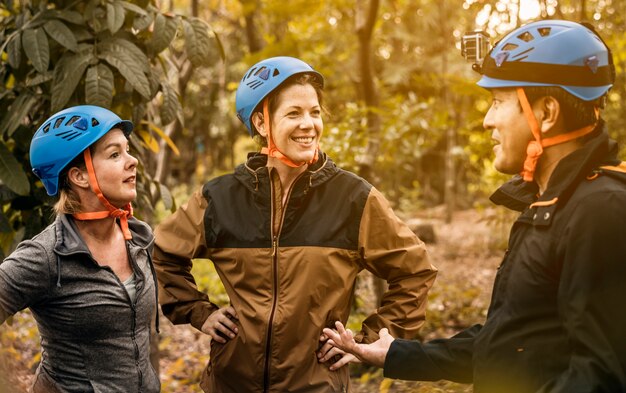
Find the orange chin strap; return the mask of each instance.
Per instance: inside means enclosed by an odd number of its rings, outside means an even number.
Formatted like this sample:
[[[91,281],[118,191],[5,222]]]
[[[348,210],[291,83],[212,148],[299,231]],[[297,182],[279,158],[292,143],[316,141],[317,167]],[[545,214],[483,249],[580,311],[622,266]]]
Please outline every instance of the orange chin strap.
[[[307,162],[303,162],[297,163],[293,161],[279,150],[275,144],[271,132],[270,121],[268,103],[268,99],[266,98],[263,103],[263,109],[264,125],[267,132],[267,137],[268,147],[264,147],[261,149],[261,153],[278,159],[285,164],[291,167],[295,168],[300,167],[307,164],[312,164],[318,161],[319,153],[319,143],[316,147],[315,153],[313,159]]]
[[[132,235],[129,229],[128,222],[128,218],[132,216],[133,213],[131,204],[129,203],[122,208],[117,208],[110,203],[103,194],[97,181],[89,147],[84,152],[84,157],[88,173],[89,182],[92,189],[98,198],[107,209],[107,211],[89,212],[76,213],[72,216],[79,220],[97,220],[110,217],[119,218],[122,231],[125,239],[128,240],[132,239]]]
[[[597,123],[590,125],[574,131],[558,135],[550,138],[542,139],[539,123],[536,118],[526,95],[522,87],[516,88],[519,102],[528,121],[533,135],[535,139],[529,142],[527,148],[527,156],[525,160],[523,169],[521,173],[523,180],[529,182],[533,181],[538,161],[543,152],[543,148],[559,144],[579,138],[592,132],[596,127]],[[596,108],[596,118],[599,118],[599,109]]]

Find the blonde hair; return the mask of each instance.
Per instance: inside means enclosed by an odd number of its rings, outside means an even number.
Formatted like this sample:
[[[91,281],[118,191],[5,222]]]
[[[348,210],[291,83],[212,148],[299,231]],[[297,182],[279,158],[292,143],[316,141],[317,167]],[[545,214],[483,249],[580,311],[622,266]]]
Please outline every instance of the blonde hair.
[[[69,187],[59,190],[59,200],[55,204],[53,208],[55,213],[58,215],[67,214],[73,214],[77,213],[81,211],[81,203],[79,198],[76,192]]]
[[[86,170],[86,166],[82,152],[70,162],[61,172],[58,179],[59,185],[59,199],[55,204],[53,208],[54,212],[58,215],[65,214],[73,214],[81,212],[81,202],[79,196],[71,187],[68,175],[69,175],[69,170],[74,167],[78,167],[79,169]]]

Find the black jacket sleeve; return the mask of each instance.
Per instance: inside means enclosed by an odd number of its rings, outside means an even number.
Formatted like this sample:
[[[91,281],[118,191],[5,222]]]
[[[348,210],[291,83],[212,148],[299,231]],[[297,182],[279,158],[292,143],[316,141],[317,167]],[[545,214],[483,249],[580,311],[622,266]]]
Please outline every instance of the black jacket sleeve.
[[[464,383],[471,383],[473,379],[473,352],[474,340],[483,325],[475,325],[448,339],[439,339],[424,343],[417,341],[398,339],[394,340],[385,359],[384,370],[385,377],[398,379],[432,381],[443,379]]]

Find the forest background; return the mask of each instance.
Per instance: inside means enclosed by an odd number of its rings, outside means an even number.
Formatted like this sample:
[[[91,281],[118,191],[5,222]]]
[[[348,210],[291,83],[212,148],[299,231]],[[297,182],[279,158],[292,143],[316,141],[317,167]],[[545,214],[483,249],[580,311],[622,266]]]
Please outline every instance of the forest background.
[[[66,106],[88,103],[107,107],[137,124],[131,146],[140,159],[139,194],[135,214],[154,226],[206,180],[228,172],[245,160],[246,152],[258,149],[234,114],[234,93],[243,74],[253,63],[267,57],[284,55],[302,58],[325,76],[327,117],[321,146],[342,168],[356,172],[383,191],[401,217],[421,228],[424,222],[435,227],[430,250],[441,273],[431,295],[424,338],[448,335],[484,318],[493,270],[506,243],[511,214],[490,207],[487,197],[506,178],[493,170],[491,134],[482,129],[482,119],[491,102],[489,94],[475,85],[478,77],[460,55],[460,40],[463,32],[484,29],[494,38],[530,20],[554,18],[592,22],[612,50],[618,75],[604,112],[611,136],[619,141],[624,159],[626,142],[625,122],[626,0],[321,0],[174,0],[2,1],[0,8],[0,255],[7,256],[20,241],[32,237],[51,221],[51,200],[29,169],[28,150],[32,134],[46,117]],[[197,381],[208,356],[208,340],[190,328],[167,325],[159,340],[161,375],[165,392],[198,392]],[[39,360],[38,333],[29,312],[22,312],[0,328],[0,392],[24,392]],[[470,386],[445,383],[401,383],[383,379],[380,372],[361,365],[352,369],[356,391],[454,392],[471,390]],[[350,325],[358,329],[359,321],[373,308],[384,285],[363,274]],[[210,263],[196,263],[198,284],[219,303],[228,302]]]

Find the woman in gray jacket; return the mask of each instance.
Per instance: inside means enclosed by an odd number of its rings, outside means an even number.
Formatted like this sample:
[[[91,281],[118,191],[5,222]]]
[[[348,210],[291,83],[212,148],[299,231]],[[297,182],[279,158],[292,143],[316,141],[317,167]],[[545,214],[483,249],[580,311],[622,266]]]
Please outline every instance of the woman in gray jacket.
[[[154,237],[148,225],[132,217],[131,203],[137,195],[135,184],[137,160],[129,154],[128,137],[134,127],[130,121],[124,121],[108,109],[92,106],[77,106],[59,112],[44,122],[34,135],[30,150],[31,165],[49,195],[60,195],[55,208],[57,220],[32,239],[21,242],[15,251],[0,264],[0,323],[18,311],[29,308],[36,320],[41,337],[42,357],[33,386],[33,392],[157,392],[161,389],[158,376],[149,361],[151,320],[156,319],[157,289],[150,255]]]

